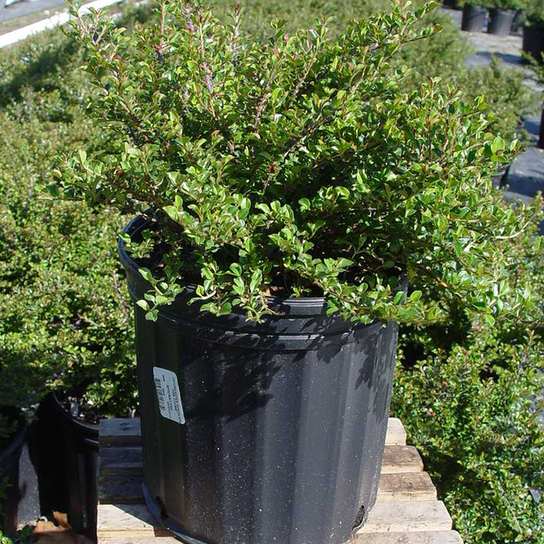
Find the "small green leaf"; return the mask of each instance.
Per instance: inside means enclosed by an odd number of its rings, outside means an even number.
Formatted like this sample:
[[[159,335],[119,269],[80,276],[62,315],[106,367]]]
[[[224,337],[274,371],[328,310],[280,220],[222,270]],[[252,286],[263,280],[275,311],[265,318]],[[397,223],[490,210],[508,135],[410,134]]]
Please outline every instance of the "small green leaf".
[[[495,137],[492,143],[491,148],[493,154],[497,154],[498,151],[500,151],[504,150],[505,146],[504,140],[500,137],[496,136],[498,137]]]
[[[139,269],[140,274],[146,281],[151,282],[153,278],[152,275],[151,271],[148,269],[143,267]]]
[[[136,303],[138,306],[147,311],[149,309],[149,305],[147,301],[143,299],[141,299],[136,302]]]
[[[158,313],[159,313],[158,309],[154,309],[148,312],[147,312],[145,316],[146,320],[156,322],[158,318]]]

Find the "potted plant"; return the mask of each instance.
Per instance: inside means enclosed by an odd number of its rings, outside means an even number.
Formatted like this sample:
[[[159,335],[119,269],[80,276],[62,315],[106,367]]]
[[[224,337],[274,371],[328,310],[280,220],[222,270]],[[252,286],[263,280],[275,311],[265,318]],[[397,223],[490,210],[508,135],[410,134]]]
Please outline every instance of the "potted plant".
[[[498,35],[506,36],[510,34],[517,12],[522,9],[522,4],[516,0],[493,0],[493,6],[490,10],[490,17],[488,27],[488,33]]]
[[[470,0],[465,2],[463,8],[463,12],[461,26],[461,30],[471,32],[483,32],[487,22],[488,16],[488,5],[480,0]]]
[[[519,294],[515,306],[502,304],[501,261],[493,240],[520,234],[514,215],[489,206],[490,176],[519,149],[487,134],[483,99],[464,105],[456,91],[431,80],[412,93],[403,92],[404,70],[391,70],[389,61],[401,45],[431,35],[435,29],[418,30],[418,23],[433,5],[412,12],[398,4],[391,12],[353,23],[344,34],[332,40],[323,21],[311,30],[286,35],[281,22],[273,22],[274,36],[266,43],[255,43],[240,30],[240,9],[225,24],[199,6],[162,1],[156,25],[125,33],[98,13],[82,18],[74,9],[74,30],[88,51],[88,69],[99,90],[91,103],[110,147],[63,158],[49,190],[55,197],[80,198],[100,207],[113,206],[136,215],[118,244],[135,307],[144,466],[144,495],[151,510],[165,526],[192,542],[303,543],[344,543],[367,516],[376,499],[390,400],[398,324],[438,320],[442,307],[406,286],[416,274],[420,284],[437,286],[447,298],[460,297],[492,322],[496,317],[519,312],[534,302],[530,286]]]
[[[523,51],[531,56],[539,62],[542,62],[542,55],[544,52],[544,7],[539,3],[535,3],[532,5],[528,6],[524,21],[523,30],[523,40],[522,45]]]

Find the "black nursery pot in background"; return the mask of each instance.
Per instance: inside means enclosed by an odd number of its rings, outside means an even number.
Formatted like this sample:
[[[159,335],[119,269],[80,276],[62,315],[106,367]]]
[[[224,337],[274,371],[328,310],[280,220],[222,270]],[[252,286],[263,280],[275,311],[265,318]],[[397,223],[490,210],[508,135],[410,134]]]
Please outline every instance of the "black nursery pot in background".
[[[39,480],[41,508],[43,514],[50,515],[52,510],[58,510],[67,514],[69,524],[76,532],[95,539],[96,533],[97,476],[99,427],[79,421],[75,418],[63,407],[57,394],[50,394],[42,403],[39,412],[40,465],[38,474]]]
[[[278,315],[268,317],[262,325],[247,321],[241,312],[219,317],[198,311],[197,304],[187,305],[187,293],[172,304],[161,309],[157,322],[146,321],[143,310],[136,308],[136,339],[144,463],[144,494],[148,505],[160,522],[188,542],[222,544],[339,544],[350,540],[353,529],[362,524],[375,502],[386,435],[397,338],[396,324],[357,325],[327,315],[323,298],[270,300]],[[132,299],[140,299],[149,287],[120,243],[120,255],[126,269]],[[135,238],[147,225],[141,217],[127,226],[127,232]]]
[[[544,28],[536,27],[523,27],[523,35],[522,48],[524,52],[534,57],[537,61],[542,62],[542,53],[544,53]]]
[[[443,4],[444,6],[445,7],[458,10],[462,8],[460,6],[459,4],[460,0],[444,0]]]
[[[490,16],[488,28],[488,33],[496,35],[506,36],[510,34],[516,14],[516,10],[505,10],[497,8],[492,8],[489,12]]]
[[[514,19],[512,23],[512,32],[514,33],[518,33],[522,27],[524,16],[524,11],[522,10],[517,10],[515,14]]]
[[[463,11],[461,28],[463,31],[476,32],[483,32],[488,16],[488,11],[486,7],[465,4]]]
[[[0,528],[5,535],[10,536],[14,536],[17,530],[18,514],[18,508],[20,499],[19,478],[19,463],[28,428],[28,423],[22,420],[20,430],[7,445],[3,451],[0,451],[0,480],[5,480],[7,487],[5,490],[6,495],[4,499],[0,501]]]

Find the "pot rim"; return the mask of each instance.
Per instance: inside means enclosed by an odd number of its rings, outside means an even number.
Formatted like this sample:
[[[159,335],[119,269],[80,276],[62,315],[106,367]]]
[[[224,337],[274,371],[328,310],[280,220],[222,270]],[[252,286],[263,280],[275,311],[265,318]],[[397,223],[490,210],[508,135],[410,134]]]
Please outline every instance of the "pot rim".
[[[93,424],[82,421],[72,416],[62,405],[60,401],[59,395],[62,395],[62,391],[53,391],[50,396],[53,407],[55,411],[60,413],[69,423],[81,428],[87,430],[91,432],[98,432],[99,426],[98,424]]]

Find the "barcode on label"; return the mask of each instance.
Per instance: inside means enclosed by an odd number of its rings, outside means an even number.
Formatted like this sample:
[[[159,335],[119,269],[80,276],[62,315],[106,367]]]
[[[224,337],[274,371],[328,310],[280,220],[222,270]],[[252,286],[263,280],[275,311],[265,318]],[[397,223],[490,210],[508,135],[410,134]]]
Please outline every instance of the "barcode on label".
[[[163,412],[166,410],[166,404],[165,402],[164,393],[160,379],[156,378],[155,379],[155,380],[157,395],[159,406],[160,411]]]
[[[166,418],[181,424],[185,424],[185,419],[183,411],[179,386],[177,376],[174,372],[158,367],[153,367],[153,375],[157,396],[157,400],[160,414]]]

